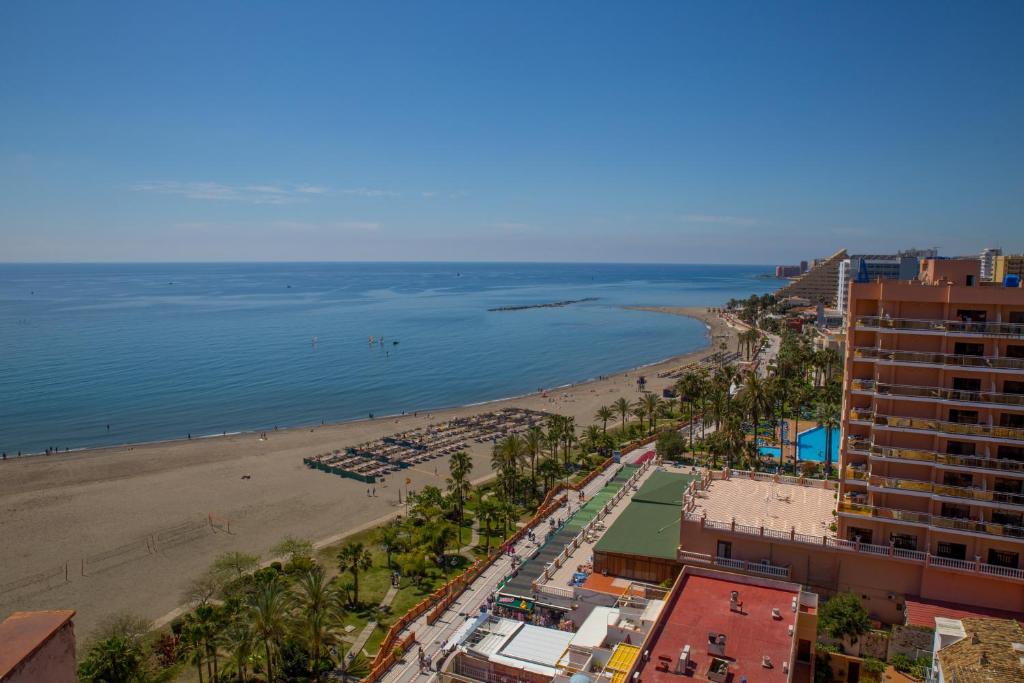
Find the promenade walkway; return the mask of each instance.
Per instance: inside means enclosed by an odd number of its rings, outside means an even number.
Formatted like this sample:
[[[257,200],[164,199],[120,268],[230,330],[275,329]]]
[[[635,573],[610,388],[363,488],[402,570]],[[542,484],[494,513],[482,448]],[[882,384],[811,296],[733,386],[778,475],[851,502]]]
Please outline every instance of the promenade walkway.
[[[512,571],[512,557],[503,554],[461,595],[435,624],[427,625],[425,615],[413,622],[403,633],[413,632],[418,642],[414,649],[421,648],[431,662],[436,662],[443,654],[440,647],[465,623],[465,617],[479,612],[480,607]],[[385,683],[409,683],[415,681],[428,682],[434,679],[436,672],[421,673],[417,653],[413,651],[402,661],[397,663],[382,679]],[[577,510],[579,506],[575,495],[570,494],[567,502],[538,523],[535,529],[538,541],[543,544],[549,520],[568,519],[570,506]],[[584,494],[589,501],[619,475],[620,466],[613,466],[585,487]],[[517,555],[528,557],[540,548],[538,544],[525,539],[514,548]],[[622,457],[624,462],[633,462],[650,448],[645,446]],[[538,563],[539,568],[543,569],[544,563]]]

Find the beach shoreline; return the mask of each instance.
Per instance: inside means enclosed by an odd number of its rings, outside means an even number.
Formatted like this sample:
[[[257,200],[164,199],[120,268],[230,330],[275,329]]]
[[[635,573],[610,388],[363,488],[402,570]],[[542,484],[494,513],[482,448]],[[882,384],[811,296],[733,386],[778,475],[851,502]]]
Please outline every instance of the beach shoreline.
[[[699,319],[707,326],[707,343],[702,349],[629,370],[526,395],[478,403],[368,419],[178,440],[95,448],[8,460],[0,465],[0,555],[5,557],[5,574],[13,579],[51,572],[63,566],[70,580],[35,592],[26,589],[0,594],[0,616],[15,609],[78,609],[77,627],[86,635],[103,616],[125,610],[152,620],[177,607],[189,580],[199,575],[216,555],[232,549],[267,556],[270,546],[289,534],[322,543],[401,513],[400,493],[428,485],[444,486],[448,460],[440,459],[412,467],[374,487],[307,468],[301,458],[375,439],[403,430],[506,407],[530,408],[574,416],[579,426],[593,423],[595,410],[621,396],[636,399],[636,376],[644,374],[648,390],[659,393],[674,380],[657,378],[657,372],[704,358],[724,342],[733,346],[733,332],[723,320],[703,308],[630,307]],[[172,548],[162,548],[94,573],[88,570],[88,558],[138,546],[140,538],[158,538],[172,527],[217,518],[231,520],[231,534],[212,529]],[[490,474],[489,445],[475,443],[469,450],[474,462],[473,480],[485,480]],[[145,584],[145,590],[123,590]]]

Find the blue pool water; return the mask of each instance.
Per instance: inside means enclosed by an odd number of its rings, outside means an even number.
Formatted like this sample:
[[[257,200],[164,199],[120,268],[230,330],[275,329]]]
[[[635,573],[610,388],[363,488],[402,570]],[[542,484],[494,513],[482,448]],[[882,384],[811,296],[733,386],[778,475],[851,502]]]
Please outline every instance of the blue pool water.
[[[799,459],[803,461],[825,462],[825,428],[819,426],[801,433],[798,438],[799,450]],[[832,462],[838,462],[838,456],[840,433],[840,429],[833,429],[832,440]],[[760,446],[760,452],[764,455],[778,458],[780,454],[780,448],[771,446]]]

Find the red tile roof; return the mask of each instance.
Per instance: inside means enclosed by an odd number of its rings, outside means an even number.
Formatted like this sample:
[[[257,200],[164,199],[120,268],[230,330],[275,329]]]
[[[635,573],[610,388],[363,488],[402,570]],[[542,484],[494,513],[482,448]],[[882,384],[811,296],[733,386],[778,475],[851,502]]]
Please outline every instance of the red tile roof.
[[[684,645],[690,644],[691,680],[705,681],[713,656],[729,660],[732,681],[739,682],[744,675],[749,683],[783,683],[789,679],[783,671],[783,662],[790,662],[795,636],[789,636],[789,625],[795,625],[796,615],[791,608],[792,600],[799,597],[799,591],[750,584],[742,581],[743,577],[729,578],[685,574],[665,609],[659,624],[643,646],[650,651],[650,658],[646,663],[640,676],[644,683],[679,683],[680,677],[673,672]],[[708,652],[708,633],[726,634],[724,657]],[[730,610],[730,593],[738,590],[742,612]],[[766,654],[771,658],[772,668],[762,667],[762,659]],[[777,620],[772,617],[772,608],[779,608],[783,618]],[[659,670],[659,664],[668,657],[668,672]]]
[[[977,617],[989,617],[1005,619],[1012,619],[1024,624],[1024,613],[988,608],[979,607],[944,601],[926,600],[919,598],[907,598],[905,602],[905,624],[909,626],[918,626],[935,629],[935,617],[958,619]]]
[[[56,611],[15,612],[0,624],[0,679],[2,679],[37,650],[62,627],[74,617],[75,612],[71,610]]]

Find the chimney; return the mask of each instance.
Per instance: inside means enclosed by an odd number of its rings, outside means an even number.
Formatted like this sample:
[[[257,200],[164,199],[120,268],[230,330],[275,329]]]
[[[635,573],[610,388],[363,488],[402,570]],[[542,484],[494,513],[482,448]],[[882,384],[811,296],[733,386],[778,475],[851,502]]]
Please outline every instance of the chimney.
[[[772,609],[772,616],[773,620],[781,620],[782,618],[781,610],[779,608],[775,607],[773,608]]]

